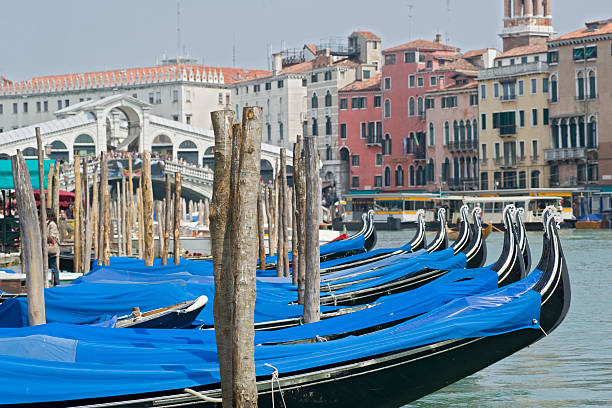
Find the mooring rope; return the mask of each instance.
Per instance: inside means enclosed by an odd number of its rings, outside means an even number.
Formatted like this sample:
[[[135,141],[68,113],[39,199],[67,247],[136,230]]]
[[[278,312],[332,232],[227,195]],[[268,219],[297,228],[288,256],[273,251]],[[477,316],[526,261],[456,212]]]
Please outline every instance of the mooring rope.
[[[215,403],[222,403],[222,398],[217,398],[209,397],[199,392],[189,388],[185,388],[184,391],[206,402]]]
[[[279,373],[278,369],[270,364],[264,362],[264,366],[266,366],[272,369],[273,371],[271,379],[271,388],[272,408],[276,407],[275,406],[274,391],[274,381],[278,382],[277,383],[283,406],[285,408],[287,407],[284,398],[283,393],[279,379]]]

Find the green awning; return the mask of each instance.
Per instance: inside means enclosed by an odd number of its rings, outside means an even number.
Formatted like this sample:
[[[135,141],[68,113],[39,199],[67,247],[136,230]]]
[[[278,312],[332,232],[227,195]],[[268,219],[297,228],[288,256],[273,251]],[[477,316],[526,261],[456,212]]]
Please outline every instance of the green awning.
[[[12,160],[0,160],[0,189],[6,189],[13,190],[14,188],[12,169]],[[38,161],[35,158],[30,160],[25,160],[28,168],[33,189],[39,189]],[[51,163],[55,162],[55,160],[45,160],[44,167],[44,183],[46,188],[47,177]]]

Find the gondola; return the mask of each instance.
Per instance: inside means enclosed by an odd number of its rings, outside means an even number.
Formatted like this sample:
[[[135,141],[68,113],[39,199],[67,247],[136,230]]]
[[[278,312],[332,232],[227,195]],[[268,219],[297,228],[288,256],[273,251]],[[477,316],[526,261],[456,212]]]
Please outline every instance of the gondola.
[[[476,372],[530,345],[548,335],[563,321],[569,309],[571,293],[568,272],[553,217],[547,219],[541,263],[544,269],[536,269],[526,278],[512,285],[478,296],[460,299],[415,319],[373,333],[327,342],[281,346],[260,346],[256,354],[258,405],[262,407],[282,406],[361,407],[398,407],[422,397]],[[195,365],[171,364],[159,366],[158,375],[172,376],[172,384],[191,384],[169,389],[148,383],[150,372],[119,372],[124,376],[130,374],[135,383],[119,384],[114,391],[95,380],[114,375],[113,366],[83,363],[83,369],[51,362],[42,366],[23,367],[20,361],[7,359],[6,368],[14,374],[16,368],[36,371],[37,382],[53,382],[43,374],[58,369],[67,374],[78,372],[79,377],[72,377],[76,383],[81,378],[96,389],[96,396],[74,383],[50,383],[61,387],[63,391],[53,390],[53,398],[39,391],[37,401],[18,390],[29,385],[14,375],[9,378],[16,387],[10,390],[10,398],[3,398],[3,404],[43,407],[186,407],[190,406],[213,407],[220,402],[219,382]],[[194,362],[200,359],[211,367],[214,356],[193,356],[183,353],[182,357]],[[448,334],[431,336],[423,333],[432,328],[450,328]],[[174,349],[188,348],[193,339],[185,339],[180,347],[168,342],[168,354]],[[455,324],[462,325],[462,331],[454,331]],[[201,345],[191,344],[194,351]],[[301,354],[290,354],[291,349]]]
[[[203,295],[194,300],[183,302],[169,307],[152,310],[142,313],[138,310],[129,315],[118,317],[115,326],[117,328],[182,329],[192,328],[194,320],[206,305],[208,301],[207,296]]]

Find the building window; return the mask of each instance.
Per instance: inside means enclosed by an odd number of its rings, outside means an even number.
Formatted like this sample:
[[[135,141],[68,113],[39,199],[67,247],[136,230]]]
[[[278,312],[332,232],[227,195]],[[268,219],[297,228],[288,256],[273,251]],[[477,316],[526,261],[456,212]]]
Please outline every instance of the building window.
[[[544,108],[543,111],[543,125],[549,125],[549,110],[548,108]]]
[[[409,78],[409,86],[410,88],[414,88],[415,86],[415,77],[414,75],[410,75]]]
[[[528,61],[527,57],[525,56],[523,57],[521,57],[521,64],[526,64]]]
[[[531,172],[531,188],[539,188],[540,184],[539,182],[540,176],[540,171],[536,170],[535,170]]]
[[[417,100],[417,111],[419,116],[423,116],[424,114],[423,98],[421,97],[420,96]]]
[[[415,114],[415,102],[414,97],[410,97],[409,102],[409,116],[414,116]]]
[[[519,182],[518,187],[521,189],[525,189],[526,187],[526,172],[524,171],[520,171],[519,174]]]
[[[358,176],[354,176],[352,177],[351,186],[354,188],[358,188],[359,186],[359,178]]]
[[[326,118],[326,135],[331,135],[332,133],[332,123],[331,118],[332,117],[328,116]]]
[[[23,113],[28,113],[28,104],[29,103],[25,102],[23,104]]]
[[[477,106],[478,104],[478,95],[476,94],[471,94],[470,97],[470,106]]]
[[[378,175],[374,176],[374,187],[382,187],[382,176]]]
[[[389,134],[386,134],[385,137],[384,142],[383,140],[382,153],[384,155],[391,155],[392,153],[392,147],[391,138]]]
[[[525,142],[523,141],[519,141],[519,157],[521,161],[525,159]]]
[[[18,113],[18,103],[13,103],[13,113],[16,114]],[[58,101],[58,106],[61,106],[61,101]],[[61,109],[61,107],[57,108],[60,109]]]
[[[327,81],[331,80],[332,79],[332,75],[331,71],[326,71],[324,74],[324,80]]]
[[[351,164],[354,167],[359,167],[359,160],[360,156],[358,155],[352,155]]]
[[[559,60],[558,51],[549,51],[547,55],[547,60],[548,64],[557,64]]]
[[[519,113],[519,125],[520,127],[524,127],[525,125],[525,112],[522,110],[520,110]]]
[[[596,72],[591,70],[588,74],[588,79],[589,81],[588,85],[589,93],[588,91],[589,99],[596,99],[597,97],[597,89]]]
[[[313,73],[311,76],[311,83],[315,83],[318,82],[318,75],[317,73]]]
[[[268,142],[271,142],[271,125],[269,124],[266,125],[267,129],[267,138]]]
[[[486,130],[487,129],[486,120],[486,113],[482,113],[481,116],[481,128],[482,130]]]
[[[177,103],[179,98],[178,97],[178,90],[173,90],[172,93],[172,101],[173,103]]]
[[[192,115],[188,114],[186,116],[186,124],[191,124]]]
[[[150,92],[148,95],[148,99],[150,104],[154,104],[154,92]]]
[[[258,93],[256,92],[260,92],[260,84],[255,84],[257,85],[253,85],[253,92]]]
[[[418,77],[417,80],[417,87],[423,87],[424,85],[424,78],[422,77]]]
[[[549,91],[549,78],[543,78],[542,81],[542,92],[544,93],[548,93]]]
[[[403,167],[400,165],[398,165],[395,171],[395,185],[399,187],[404,185],[404,178]]]
[[[551,97],[550,100],[552,102],[558,102],[558,85],[557,76],[553,74],[550,78]]]
[[[371,77],[370,72],[370,70],[363,70],[363,79],[369,79]]]
[[[326,160],[332,160],[332,149],[330,145],[326,145]]]
[[[486,98],[486,84],[481,84],[480,91],[480,96],[482,100],[485,100]]]
[[[446,121],[444,125],[444,143],[445,145],[449,145],[450,143],[450,125],[448,121]]]
[[[499,160],[501,156],[500,155],[500,143],[496,142],[495,141],[494,148],[495,160]]]
[[[330,92],[328,90],[325,97],[325,106],[327,107],[331,107],[332,105],[332,96]]]
[[[480,176],[480,189],[483,190],[488,190],[488,173],[486,172],[482,172]]]
[[[343,123],[341,124],[340,125],[340,138],[342,139],[346,139],[346,125],[347,124]]]
[[[531,93],[533,94],[537,93],[537,78],[532,78],[531,81]]]
[[[487,145],[483,143],[481,146],[481,161],[486,161],[487,159]]]
[[[279,122],[279,138],[280,140],[284,140],[284,126],[282,122]]]
[[[431,76],[430,79],[430,86],[433,87],[437,85],[437,77],[435,76]]]
[[[494,98],[499,98],[499,83],[494,83],[493,86],[494,90],[493,95]]]
[[[381,166],[383,161],[383,159],[382,154],[377,153],[375,157],[375,165],[377,166]]]
[[[533,161],[537,161],[538,157],[538,140],[532,140],[532,159]]]
[[[507,111],[505,112],[501,112],[493,113],[493,129],[499,129],[500,133],[500,136],[507,135],[512,135],[516,134],[516,111]]]
[[[433,123],[430,122],[429,127],[429,146],[434,146],[435,138],[434,131],[434,127]]]
[[[312,121],[312,134],[313,136],[317,136],[318,134],[318,128],[317,119],[313,118]]]
[[[271,90],[271,82],[266,82],[265,85],[265,90]]]
[[[518,83],[519,92],[519,96],[523,96],[524,94],[524,80],[519,80]]]
[[[385,77],[384,80],[384,89],[386,90],[390,90],[391,88],[391,78],[389,77]]]
[[[384,183],[385,187],[389,187],[391,184],[390,172],[390,168],[387,166],[384,171]]]
[[[404,55],[404,62],[407,63],[412,63],[416,62],[416,56],[415,52],[405,52]]]
[[[355,98],[351,98],[351,109],[365,109],[367,104],[366,103],[366,97],[353,97]]]
[[[348,108],[348,103],[347,98],[341,98],[340,101],[340,109],[345,110]]]
[[[318,98],[316,94],[317,93],[313,93],[312,97],[311,98],[311,108],[313,109],[317,109],[318,107]]]
[[[386,118],[390,118],[391,116],[391,101],[388,99],[385,100],[384,113],[384,117]]]
[[[278,80],[277,83],[277,88],[279,89],[284,88],[284,81],[282,80]]]
[[[385,65],[392,65],[396,63],[396,55],[394,54],[387,54],[384,59]]]
[[[381,99],[382,99],[380,95],[376,95],[375,97],[374,95],[374,107],[376,108],[380,108],[381,106]]]
[[[579,72],[577,73],[576,82],[576,98],[579,100],[584,100],[585,98],[585,85],[584,76],[583,72]]]
[[[360,131],[360,138],[364,139],[367,138],[367,123],[365,122],[361,122]]]

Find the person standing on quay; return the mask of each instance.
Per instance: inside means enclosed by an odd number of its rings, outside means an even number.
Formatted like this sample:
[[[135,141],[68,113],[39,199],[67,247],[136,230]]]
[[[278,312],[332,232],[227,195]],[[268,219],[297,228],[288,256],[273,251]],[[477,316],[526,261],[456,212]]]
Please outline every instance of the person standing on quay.
[[[59,285],[60,281],[59,275],[59,271],[57,263],[57,256],[59,252],[59,233],[54,211],[51,209],[47,209],[47,234],[48,256],[48,266],[52,273],[52,279],[51,286],[53,287]]]

